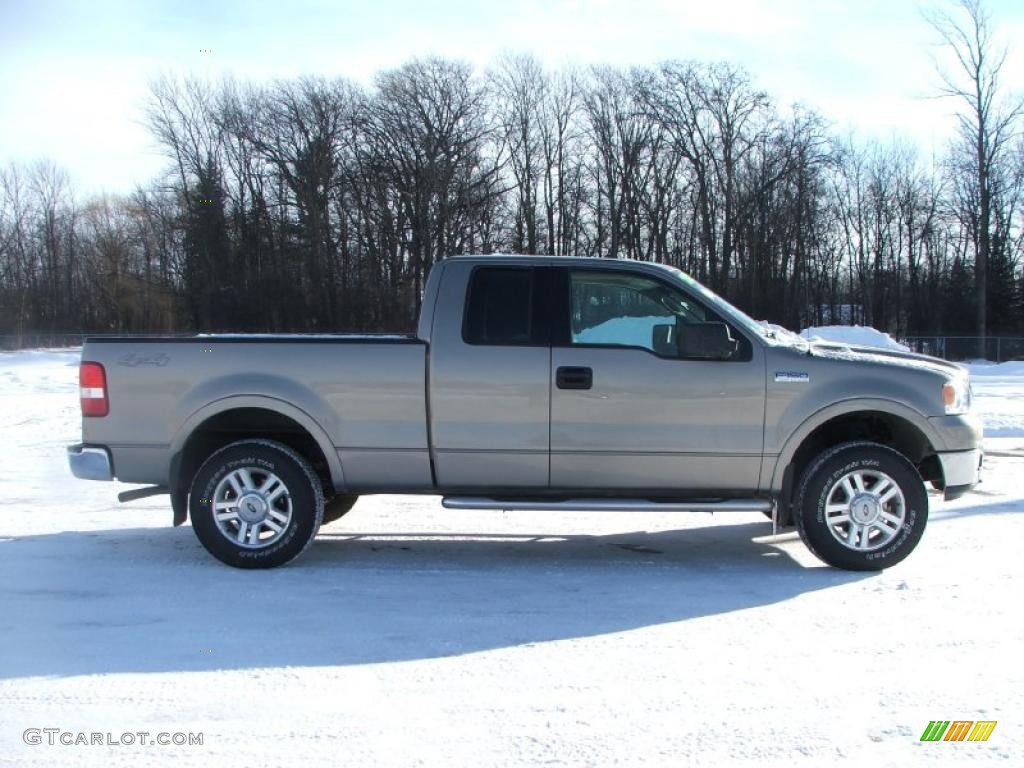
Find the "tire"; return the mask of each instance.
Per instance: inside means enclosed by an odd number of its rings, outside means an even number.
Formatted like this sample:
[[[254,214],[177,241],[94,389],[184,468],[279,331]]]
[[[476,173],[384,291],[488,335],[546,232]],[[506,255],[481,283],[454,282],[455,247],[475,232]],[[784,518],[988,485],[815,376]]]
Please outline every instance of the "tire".
[[[273,441],[252,439],[235,442],[213,453],[202,465],[194,477],[190,492],[189,506],[193,529],[204,548],[220,561],[234,567],[249,569],[276,567],[287,563],[302,553],[315,537],[323,516],[324,500],[321,482],[307,461],[288,446]]]
[[[350,511],[358,499],[358,495],[351,495],[341,494],[333,497],[325,502],[322,523],[324,525],[331,523],[341,518]]]
[[[928,520],[928,498],[924,483],[914,465],[893,449],[872,442],[854,442],[839,445],[826,451],[811,463],[803,475],[796,495],[793,510],[798,531],[805,544],[819,559],[834,567],[856,571],[875,571],[898,564],[913,551],[923,535]]]

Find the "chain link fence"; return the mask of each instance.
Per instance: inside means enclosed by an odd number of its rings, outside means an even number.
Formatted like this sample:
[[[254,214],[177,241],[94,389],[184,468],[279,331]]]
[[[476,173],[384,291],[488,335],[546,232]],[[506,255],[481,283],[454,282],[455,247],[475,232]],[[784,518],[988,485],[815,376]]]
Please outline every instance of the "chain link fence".
[[[1024,360],[1024,337],[1010,336],[992,336],[984,338],[984,354],[980,354],[982,338],[977,336],[914,336],[899,339],[900,342],[910,347],[913,351],[953,361],[960,361],[982,359],[998,362],[1017,360]]]

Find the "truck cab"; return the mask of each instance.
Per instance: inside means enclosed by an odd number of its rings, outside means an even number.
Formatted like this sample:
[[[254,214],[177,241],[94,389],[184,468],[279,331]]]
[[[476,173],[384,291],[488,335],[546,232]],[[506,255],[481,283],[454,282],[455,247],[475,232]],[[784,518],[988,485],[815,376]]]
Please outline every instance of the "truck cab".
[[[755,492],[759,487],[765,398],[764,351],[739,323],[674,282],[670,270],[642,263],[605,260],[544,261],[454,258],[436,268],[439,290],[433,316],[429,381],[432,455],[438,484],[445,489],[493,489],[497,477],[502,491],[529,489],[612,493],[706,491]]]

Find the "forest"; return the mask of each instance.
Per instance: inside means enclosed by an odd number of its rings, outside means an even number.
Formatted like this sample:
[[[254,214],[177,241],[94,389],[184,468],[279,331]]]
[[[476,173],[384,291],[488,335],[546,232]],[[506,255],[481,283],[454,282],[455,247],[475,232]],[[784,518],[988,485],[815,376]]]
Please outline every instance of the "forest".
[[[435,262],[455,254],[506,252],[652,260],[679,267],[752,315],[793,329],[838,322],[871,325],[900,336],[933,334],[1024,335],[1024,149],[1021,101],[1004,92],[998,77],[1005,57],[994,47],[992,23],[975,2],[964,2],[965,15],[932,20],[957,65],[938,79],[937,92],[959,116],[959,130],[939,157],[923,156],[910,142],[843,134],[810,106],[779,105],[750,72],[730,63],[681,60],[627,69],[604,67],[549,69],[531,55],[505,55],[482,71],[456,59],[414,58],[362,85],[345,79],[312,76],[271,82],[214,81],[171,75],[154,78],[143,110],[148,128],[167,158],[166,173],[127,194],[82,198],[63,170],[46,161],[9,165],[0,172],[0,334],[91,331],[104,332],[263,331],[267,332],[406,331],[413,327],[426,274]]]

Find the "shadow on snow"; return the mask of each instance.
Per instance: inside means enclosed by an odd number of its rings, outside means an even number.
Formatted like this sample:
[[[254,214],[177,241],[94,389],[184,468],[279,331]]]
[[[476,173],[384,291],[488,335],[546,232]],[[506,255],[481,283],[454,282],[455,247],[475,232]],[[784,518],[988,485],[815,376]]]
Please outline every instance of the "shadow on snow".
[[[272,571],[240,571],[222,565],[205,554],[189,529],[140,528],[30,536],[0,542],[0,593],[5,610],[0,617],[0,677],[362,664],[431,658],[622,631],[771,604],[805,593],[856,581],[869,575],[801,565],[773,545],[751,539],[768,531],[765,522],[670,531],[621,533],[604,536],[574,535],[345,533],[343,523],[326,529],[294,565]]]

